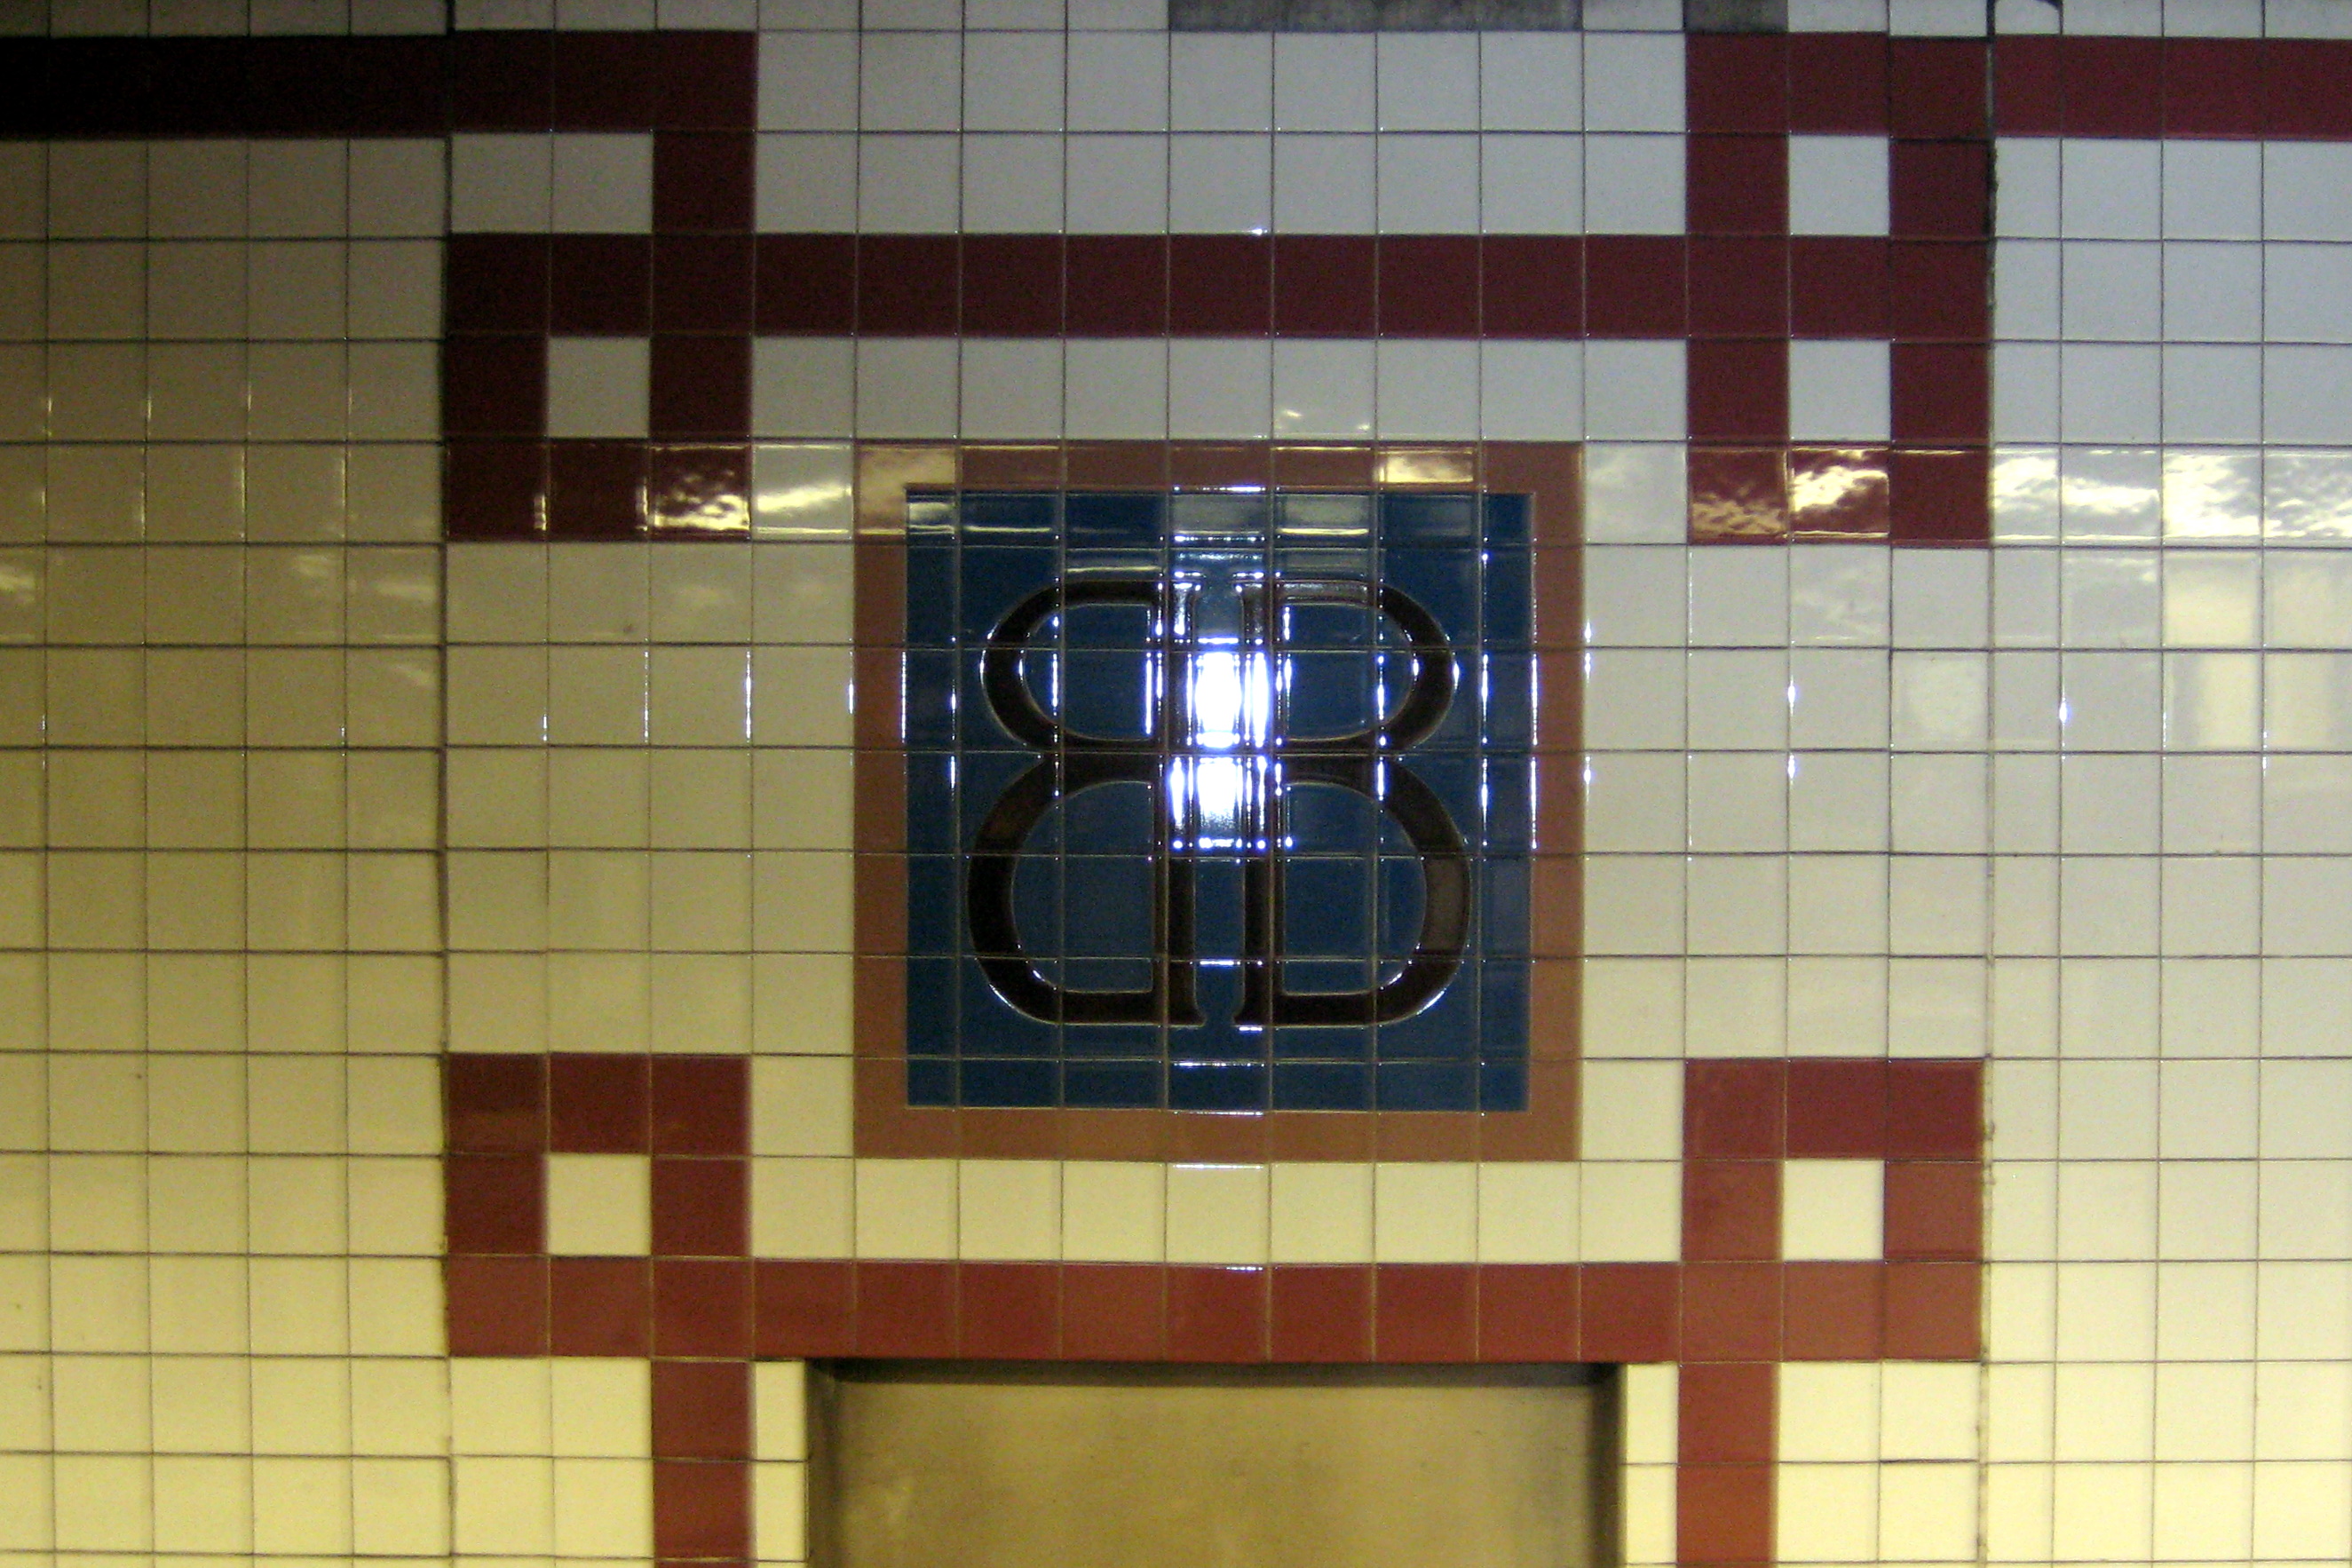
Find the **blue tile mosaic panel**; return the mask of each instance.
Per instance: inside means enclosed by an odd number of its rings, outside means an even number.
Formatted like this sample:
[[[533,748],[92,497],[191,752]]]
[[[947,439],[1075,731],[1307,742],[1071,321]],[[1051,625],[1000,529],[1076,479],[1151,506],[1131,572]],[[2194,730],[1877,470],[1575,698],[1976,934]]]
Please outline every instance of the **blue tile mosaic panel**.
[[[908,769],[908,1101],[922,1106],[1461,1111],[1525,1108],[1534,703],[1528,508],[1524,497],[1465,494],[1072,494],[961,492],[909,498],[903,714]]]

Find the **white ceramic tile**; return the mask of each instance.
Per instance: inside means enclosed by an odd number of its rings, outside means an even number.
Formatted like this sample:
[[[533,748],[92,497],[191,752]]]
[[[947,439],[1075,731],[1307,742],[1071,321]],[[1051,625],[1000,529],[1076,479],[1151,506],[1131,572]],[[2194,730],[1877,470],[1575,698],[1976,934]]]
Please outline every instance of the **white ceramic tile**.
[[[1790,233],[1807,235],[1881,235],[1888,232],[1888,144],[1883,137],[1799,135],[1789,139],[1789,196]]]

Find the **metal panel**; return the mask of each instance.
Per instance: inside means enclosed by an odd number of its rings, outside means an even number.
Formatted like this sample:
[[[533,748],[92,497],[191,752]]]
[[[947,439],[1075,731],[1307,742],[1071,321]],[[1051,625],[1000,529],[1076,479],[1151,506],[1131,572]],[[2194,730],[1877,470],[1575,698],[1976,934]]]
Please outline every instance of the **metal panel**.
[[[1602,1369],[1573,1367],[1249,1369],[848,1362],[820,1370],[813,1384],[814,1555],[820,1568],[1597,1568],[1613,1559],[1614,1380]]]

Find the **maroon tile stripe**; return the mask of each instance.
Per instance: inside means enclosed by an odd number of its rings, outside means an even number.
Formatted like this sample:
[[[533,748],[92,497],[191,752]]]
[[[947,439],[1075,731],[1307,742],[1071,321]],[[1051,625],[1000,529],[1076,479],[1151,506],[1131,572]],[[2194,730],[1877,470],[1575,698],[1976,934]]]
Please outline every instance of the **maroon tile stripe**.
[[[1681,1562],[1711,1565],[1771,1562],[1776,1367],[1788,1360],[1975,1359],[1980,1352],[1982,1063],[1973,1060],[1696,1061],[1685,1064],[1684,1262],[1661,1264],[1246,1267],[748,1258],[748,1065],[742,1058],[459,1055],[446,1058],[448,1340],[453,1355],[625,1355],[652,1359],[656,1552],[664,1562],[740,1562],[750,1555],[750,1363],[753,1359],[831,1356],[1330,1363],[1674,1362],[1681,1364],[1677,1481]],[[656,1162],[654,1257],[553,1259],[544,1255],[542,1156],[549,1152],[646,1152]],[[1780,1162],[1789,1158],[1869,1158],[1885,1161],[1887,1255],[1883,1262],[1804,1263],[1778,1260]],[[663,1171],[691,1171],[698,1186],[665,1188]]]

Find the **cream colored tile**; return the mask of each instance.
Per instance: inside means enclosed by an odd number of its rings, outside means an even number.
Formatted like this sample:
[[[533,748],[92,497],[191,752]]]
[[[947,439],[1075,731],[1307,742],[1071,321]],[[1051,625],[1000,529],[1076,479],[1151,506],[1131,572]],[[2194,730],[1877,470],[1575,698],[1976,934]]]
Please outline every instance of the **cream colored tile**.
[[[646,1558],[653,1552],[653,1480],[650,1462],[635,1458],[557,1458],[554,1462],[554,1551],[562,1557]]]
[[[752,1162],[751,1202],[751,1244],[754,1256],[764,1258],[839,1258],[849,1255],[854,1240],[855,1175],[853,1163],[847,1159],[760,1158]]]
[[[460,1455],[542,1455],[551,1452],[551,1363],[542,1362],[466,1357],[451,1363],[448,1370],[452,1452]]]
[[[152,1361],[151,1385],[153,1439],[158,1452],[208,1453],[246,1453],[251,1447],[249,1363],[243,1358],[166,1356]]]
[[[118,1356],[58,1356],[52,1361],[50,1370],[55,1399],[56,1442],[61,1452],[147,1453],[152,1447],[151,1398],[147,1357]]]
[[[1373,1180],[1371,1167],[1360,1163],[1276,1163],[1269,1167],[1269,1259],[1275,1263],[1332,1264],[1365,1263],[1372,1259]]]
[[[1783,1166],[1781,1257],[1791,1259],[1867,1260],[1883,1257],[1884,1163],[1865,1160],[1790,1160]]]
[[[460,1458],[453,1461],[453,1543],[457,1552],[472,1554],[547,1554],[552,1550],[553,1460],[543,1458]]]
[[[1094,1162],[1068,1162],[1063,1167],[1063,1257],[1069,1261],[1110,1262],[1158,1262],[1166,1257],[1166,1186],[1169,1168],[1156,1163]]]
[[[351,1363],[352,1437],[353,1450],[357,1454],[439,1456],[449,1452],[450,1425],[448,1381],[444,1367],[427,1360],[358,1360]]]
[[[550,1364],[551,1450],[557,1457],[642,1458],[650,1455],[650,1370],[645,1362],[563,1358]]]
[[[154,1539],[157,1549],[176,1553],[239,1554],[252,1550],[255,1507],[254,1465],[243,1456],[158,1458],[153,1473]]]
[[[806,1363],[803,1361],[761,1361],[753,1366],[754,1425],[754,1452],[760,1459],[773,1461],[799,1461],[807,1454]]]
[[[1779,1454],[1784,1462],[1865,1462],[1874,1460],[1880,1452],[1881,1368],[1875,1363],[1790,1363],[1780,1367],[1778,1393]]]
[[[547,1247],[551,1254],[583,1256],[633,1256],[650,1252],[650,1160],[646,1156],[625,1154],[551,1154],[547,1156]]]
[[[1553,1263],[1576,1261],[1580,1255],[1580,1167],[1570,1163],[1484,1163],[1477,1171],[1477,1244],[1480,1261],[1504,1263]]]
[[[956,1256],[958,1209],[956,1190],[957,1163],[940,1160],[867,1160],[856,1162],[856,1254],[862,1258],[950,1258]]]
[[[1670,1160],[1681,1153],[1681,1068],[1678,1062],[1588,1061],[1583,1068],[1581,1152],[1587,1161]]]
[[[1045,1261],[1060,1256],[1060,1165],[1049,1161],[963,1161],[958,1167],[960,1257],[981,1260]]]
[[[252,1346],[258,1354],[339,1355],[348,1353],[350,1321],[347,1270],[340,1260],[283,1258],[253,1258],[248,1267]]]
[[[360,1459],[352,1465],[353,1546],[356,1552],[374,1555],[426,1558],[446,1555],[451,1542],[450,1463],[441,1459]]]
[[[1267,1258],[1269,1215],[1267,1169],[1261,1165],[1176,1164],[1167,1169],[1167,1257],[1171,1263],[1220,1264],[1264,1263]]]
[[[1978,1456],[1981,1370],[1961,1363],[1888,1363],[1882,1371],[1881,1456],[1888,1460],[1974,1460]]]
[[[279,1455],[337,1455],[349,1453],[351,1441],[349,1364],[322,1358],[259,1358],[250,1363],[254,1451]]]
[[[1680,1229],[1680,1168],[1674,1163],[1587,1162],[1581,1171],[1580,1249],[1585,1261],[1671,1261],[1679,1255]]]
[[[1391,1163],[1376,1166],[1374,1200],[1375,1257],[1381,1262],[1460,1262],[1475,1258],[1477,1234],[1477,1166],[1454,1163]]]

